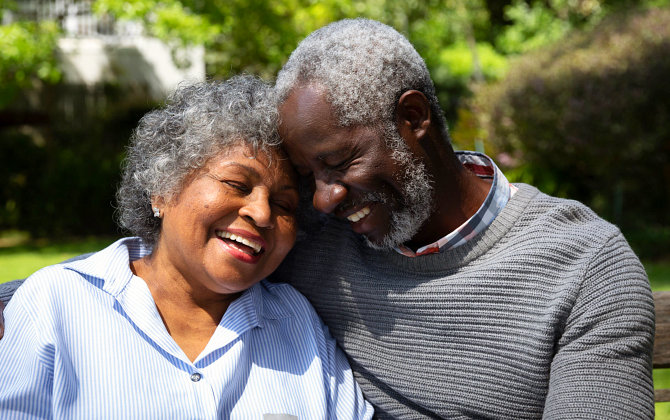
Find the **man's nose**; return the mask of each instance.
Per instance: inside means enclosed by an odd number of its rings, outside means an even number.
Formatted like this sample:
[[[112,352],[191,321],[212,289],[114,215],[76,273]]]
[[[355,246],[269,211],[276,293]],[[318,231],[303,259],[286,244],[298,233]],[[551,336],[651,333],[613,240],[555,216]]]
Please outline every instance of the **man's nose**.
[[[317,179],[315,182],[315,190],[313,198],[313,206],[319,211],[327,214],[332,213],[335,209],[346,197],[348,192],[346,187],[342,184],[325,182]]]

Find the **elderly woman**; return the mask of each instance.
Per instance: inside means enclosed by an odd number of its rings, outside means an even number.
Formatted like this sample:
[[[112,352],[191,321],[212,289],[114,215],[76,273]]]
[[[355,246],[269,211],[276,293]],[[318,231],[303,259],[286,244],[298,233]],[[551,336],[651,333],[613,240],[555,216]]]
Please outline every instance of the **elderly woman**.
[[[118,193],[120,224],[138,237],[124,238],[83,260],[48,267],[33,274],[17,292],[5,310],[6,334],[0,343],[0,411],[2,419],[34,417],[81,418],[147,418],[342,419],[371,417],[371,406],[364,401],[345,358],[306,299],[287,284],[273,284],[262,280],[276,268],[295,242],[298,195],[294,171],[278,147],[276,108],[267,85],[246,75],[223,83],[206,83],[180,88],[165,108],[146,114],[135,131]]]

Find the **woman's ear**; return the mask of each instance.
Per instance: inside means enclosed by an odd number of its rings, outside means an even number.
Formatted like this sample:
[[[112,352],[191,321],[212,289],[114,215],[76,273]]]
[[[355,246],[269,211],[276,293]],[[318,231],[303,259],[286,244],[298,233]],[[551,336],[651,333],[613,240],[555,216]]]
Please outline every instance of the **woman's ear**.
[[[162,218],[164,210],[165,205],[165,201],[162,197],[158,197],[155,196],[151,197],[151,206],[154,217]]]
[[[397,103],[396,108],[396,120],[399,133],[411,148],[414,146],[418,146],[422,139],[426,136],[429,131],[431,123],[431,111],[429,102],[425,95],[419,91],[415,90],[408,90],[402,94]]]

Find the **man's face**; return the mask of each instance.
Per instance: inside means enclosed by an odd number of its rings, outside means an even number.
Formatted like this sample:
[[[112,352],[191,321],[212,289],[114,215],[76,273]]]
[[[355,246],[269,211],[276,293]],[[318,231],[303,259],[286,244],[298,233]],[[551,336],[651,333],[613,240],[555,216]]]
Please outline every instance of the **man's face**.
[[[386,135],[371,122],[370,126],[340,127],[328,101],[325,92],[316,86],[297,87],[280,107],[281,118],[280,131],[288,155],[300,174],[314,177],[314,188],[313,205],[317,210],[349,220],[354,231],[365,236],[372,247],[379,248],[391,248],[412,238],[430,214],[432,199],[431,181],[423,165],[412,154],[395,130],[388,130]],[[392,151],[386,143],[398,144],[400,147]]]

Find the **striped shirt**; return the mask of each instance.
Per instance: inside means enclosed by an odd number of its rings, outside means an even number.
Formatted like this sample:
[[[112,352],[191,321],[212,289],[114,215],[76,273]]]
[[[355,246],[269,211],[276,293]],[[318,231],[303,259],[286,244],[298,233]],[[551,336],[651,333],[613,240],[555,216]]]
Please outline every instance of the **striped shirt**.
[[[489,157],[479,152],[459,151],[455,154],[465,168],[471,171],[480,178],[493,180],[488,194],[478,211],[460,226],[435,242],[419,248],[416,252],[402,244],[396,247],[396,251],[405,256],[413,257],[446,251],[462,245],[488,227],[518,189],[514,185],[510,184],[502,172]]]
[[[363,398],[344,356],[307,300],[289,285],[261,282],[251,287],[230,305],[206,347],[194,362],[190,361],[167,332],[146,283],[130,271],[129,262],[150,253],[137,238],[124,238],[86,259],[45,268],[32,275],[16,293],[5,310],[6,334],[0,343],[0,418],[88,418],[281,419],[347,419],[372,418],[372,408]]]

